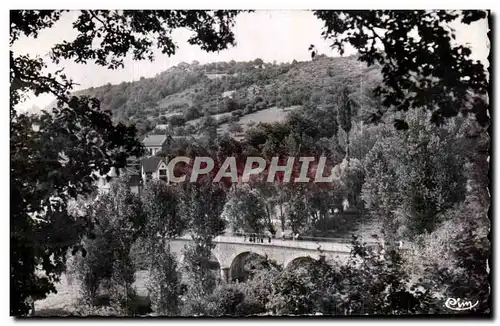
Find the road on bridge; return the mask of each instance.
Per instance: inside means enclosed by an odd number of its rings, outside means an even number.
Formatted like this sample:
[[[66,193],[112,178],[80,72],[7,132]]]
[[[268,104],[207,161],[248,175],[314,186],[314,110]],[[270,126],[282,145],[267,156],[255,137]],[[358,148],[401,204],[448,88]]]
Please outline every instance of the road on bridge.
[[[212,240],[216,243],[229,243],[262,246],[283,247],[301,249],[334,252],[350,252],[352,246],[343,239],[311,238],[299,240],[293,239],[286,239],[273,238],[269,241],[269,237],[264,237],[262,242],[258,241],[253,242],[249,241],[249,237],[230,235],[219,235]],[[181,239],[187,241],[191,241],[189,234],[176,239]],[[370,244],[373,245],[380,243],[371,241]]]

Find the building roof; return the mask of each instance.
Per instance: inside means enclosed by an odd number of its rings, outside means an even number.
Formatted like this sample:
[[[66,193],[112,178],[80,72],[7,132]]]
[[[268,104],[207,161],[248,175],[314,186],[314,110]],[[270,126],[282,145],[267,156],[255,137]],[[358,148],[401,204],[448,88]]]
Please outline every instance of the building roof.
[[[165,158],[153,156],[152,157],[146,158],[140,162],[145,173],[155,172],[160,162],[163,161],[165,162]]]
[[[168,136],[173,140],[194,140],[198,139],[202,137],[202,135],[195,134],[191,134],[189,135],[174,135]]]
[[[159,147],[163,145],[167,139],[167,136],[165,135],[148,135],[143,141],[144,146],[148,147],[155,146]]]

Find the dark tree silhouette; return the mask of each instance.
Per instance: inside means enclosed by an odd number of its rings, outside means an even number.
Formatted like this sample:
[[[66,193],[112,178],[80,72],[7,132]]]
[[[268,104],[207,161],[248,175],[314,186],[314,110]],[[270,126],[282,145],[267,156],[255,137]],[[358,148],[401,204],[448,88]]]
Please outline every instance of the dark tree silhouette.
[[[315,46],[311,44],[308,49],[311,53],[311,59],[313,60],[315,57],[317,52]]]

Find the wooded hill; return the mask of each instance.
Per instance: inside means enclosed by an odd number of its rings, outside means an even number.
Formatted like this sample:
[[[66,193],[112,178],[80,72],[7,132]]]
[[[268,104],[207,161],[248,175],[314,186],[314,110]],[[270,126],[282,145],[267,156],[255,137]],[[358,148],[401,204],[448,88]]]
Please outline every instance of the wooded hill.
[[[371,91],[381,79],[379,67],[368,68],[362,63],[358,62],[355,56],[334,58],[321,55],[315,57],[313,61],[284,63],[265,63],[260,59],[247,62],[219,62],[202,65],[195,61],[190,64],[182,63],[158,74],[153,78],[142,78],[137,81],[86,89],[77,93],[93,96],[100,100],[102,109],[111,110],[114,120],[136,124],[140,137],[158,127],[157,132],[168,127],[173,133],[179,135],[195,134],[201,132],[203,120],[211,115],[222,130],[238,133],[247,126],[261,121],[270,122],[282,120],[288,111],[299,106],[310,104],[327,109],[336,106],[336,97],[341,87],[348,86],[351,98],[363,112],[357,112],[356,116],[368,118],[379,105],[372,95]]]

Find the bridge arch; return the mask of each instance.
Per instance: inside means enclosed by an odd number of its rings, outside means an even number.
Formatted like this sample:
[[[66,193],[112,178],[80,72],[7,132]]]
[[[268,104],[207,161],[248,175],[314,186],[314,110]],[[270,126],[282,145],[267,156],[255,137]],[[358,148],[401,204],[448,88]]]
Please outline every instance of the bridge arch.
[[[261,259],[266,258],[267,255],[262,251],[258,250],[250,250],[241,251],[233,255],[230,266],[228,272],[228,281],[235,281],[244,282],[248,277],[248,272],[245,268],[248,262],[253,259]]]
[[[312,262],[319,259],[321,255],[314,253],[311,254],[297,253],[286,258],[283,265],[285,269],[298,267],[302,264],[309,262]]]

